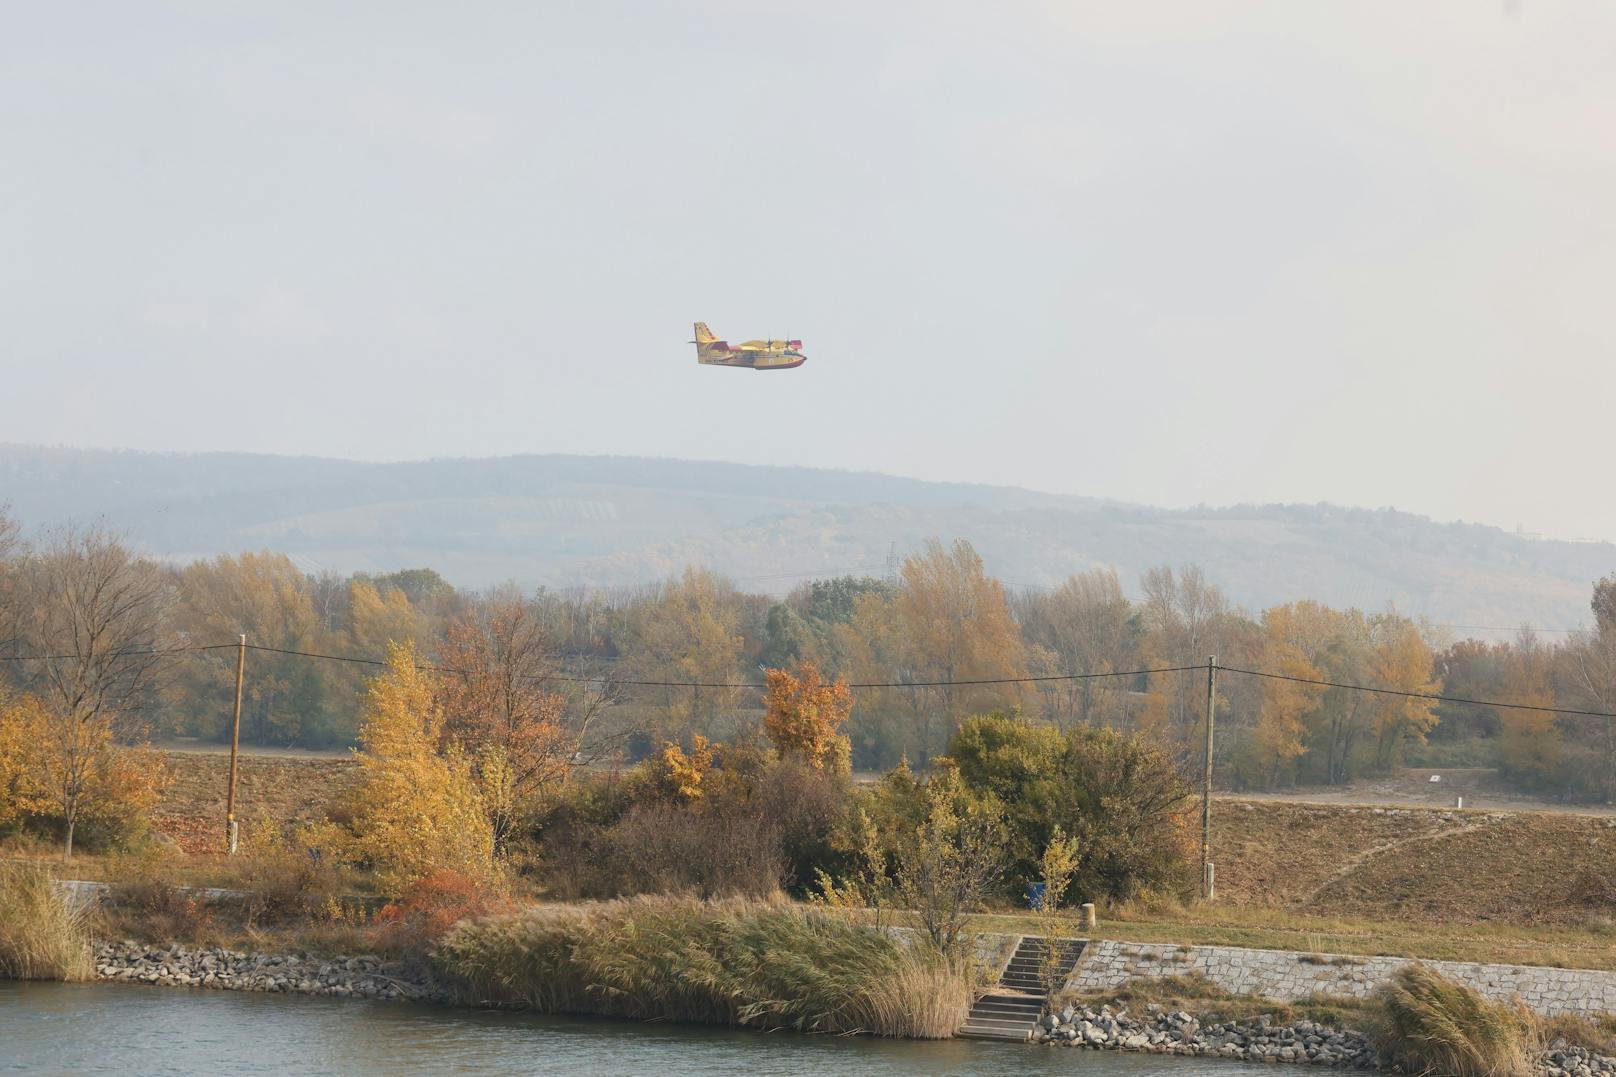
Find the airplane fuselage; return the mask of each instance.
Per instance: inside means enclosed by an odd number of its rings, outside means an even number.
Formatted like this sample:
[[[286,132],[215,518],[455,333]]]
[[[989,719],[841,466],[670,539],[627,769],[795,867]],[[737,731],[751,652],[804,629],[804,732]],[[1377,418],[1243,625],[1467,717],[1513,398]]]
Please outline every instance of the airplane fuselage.
[[[780,370],[800,367],[806,360],[799,340],[754,340],[734,345],[715,337],[704,323],[697,322],[695,328],[698,364],[765,370]]]
[[[776,370],[800,367],[806,361],[806,357],[799,351],[757,352],[737,351],[732,353],[706,354],[698,355],[698,362],[703,365],[715,365],[746,368],[757,370]]]

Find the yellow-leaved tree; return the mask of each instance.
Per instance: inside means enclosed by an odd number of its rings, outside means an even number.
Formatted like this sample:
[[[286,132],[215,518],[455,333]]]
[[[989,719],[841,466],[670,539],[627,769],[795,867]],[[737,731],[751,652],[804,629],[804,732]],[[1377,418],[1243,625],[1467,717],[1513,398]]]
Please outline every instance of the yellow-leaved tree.
[[[43,716],[37,700],[31,697],[7,698],[4,693],[4,686],[0,684],[0,831],[19,821],[28,813],[36,799],[31,764],[35,755],[35,748],[42,738]]]
[[[731,582],[706,570],[688,567],[679,579],[666,583],[656,600],[642,605],[630,619],[634,654],[628,666],[644,679],[694,683],[705,687],[663,687],[654,699],[662,714],[661,736],[675,740],[689,730],[711,734],[721,716],[736,706],[741,690],[730,683],[736,680],[745,641],[741,629],[741,601]]]
[[[355,854],[373,867],[382,885],[396,892],[412,881],[446,868],[476,879],[490,875],[494,848],[493,828],[481,800],[470,762],[455,742],[443,743],[444,718],[428,673],[418,667],[412,644],[390,644],[385,671],[369,681],[361,716],[359,761],[360,771],[352,818]]]
[[[1326,687],[1306,682],[1324,680],[1322,671],[1313,663],[1321,644],[1316,628],[1322,608],[1306,602],[1270,608],[1263,615],[1262,668],[1294,680],[1278,679],[1263,681],[1261,706],[1252,736],[1252,756],[1265,785],[1277,784],[1282,770],[1306,751],[1307,718],[1318,708]]]
[[[1400,763],[1403,746],[1410,741],[1423,744],[1427,733],[1438,723],[1434,700],[1427,697],[1441,691],[1441,683],[1435,676],[1433,655],[1414,624],[1405,618],[1389,612],[1372,619],[1375,643],[1369,662],[1370,683],[1374,686],[1408,694],[1375,696],[1373,713],[1376,733],[1376,765],[1383,770]]]
[[[902,675],[896,678],[931,685],[916,694],[934,694],[933,707],[928,709],[922,747],[928,752],[937,750],[967,714],[1015,708],[1025,700],[1019,685],[1004,682],[1026,676],[1024,646],[1001,583],[986,575],[981,557],[968,541],[959,539],[947,548],[934,539],[903,563],[901,586],[894,603],[902,635]],[[930,728],[932,711],[940,712],[948,727],[940,731]],[[973,681],[1001,682],[984,684],[966,684]]]
[[[853,704],[852,694],[844,681],[825,682],[814,662],[802,662],[795,674],[783,669],[766,670],[767,692],[765,698],[764,729],[782,758],[799,757],[817,769],[845,773],[850,770],[850,743],[838,730],[850,715]]]
[[[692,735],[692,751],[688,754],[676,743],[665,744],[660,756],[660,767],[657,772],[664,787],[673,795],[686,801],[700,800],[704,795],[703,782],[714,766],[717,746],[698,733]]]
[[[1556,704],[1554,685],[1554,653],[1529,630],[1523,630],[1505,658],[1506,679],[1503,702],[1515,705],[1497,710],[1501,728],[1500,758],[1508,772],[1535,782],[1550,783],[1561,766],[1564,753],[1564,740],[1557,714],[1551,711],[1523,708],[1553,708]]]

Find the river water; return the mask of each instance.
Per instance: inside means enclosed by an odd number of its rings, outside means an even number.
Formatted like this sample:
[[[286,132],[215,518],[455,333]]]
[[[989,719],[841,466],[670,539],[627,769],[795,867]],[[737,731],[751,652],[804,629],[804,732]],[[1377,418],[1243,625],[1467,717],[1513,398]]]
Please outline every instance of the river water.
[[[1085,1077],[1234,1077],[1297,1075],[1301,1068],[968,1041],[915,1042],[547,1017],[356,1000],[100,984],[28,984],[0,981],[0,1071],[39,1074],[393,1074],[566,1074],[582,1076],[651,1073],[660,1077],[754,1075],[1006,1075],[1081,1074]]]

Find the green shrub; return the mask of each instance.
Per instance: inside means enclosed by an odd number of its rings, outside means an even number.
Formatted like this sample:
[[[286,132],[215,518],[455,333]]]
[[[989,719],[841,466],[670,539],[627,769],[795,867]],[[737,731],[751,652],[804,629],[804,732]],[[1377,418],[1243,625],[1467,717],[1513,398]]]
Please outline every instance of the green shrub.
[[[1009,835],[1006,850],[1009,863],[1007,896],[1020,897],[1023,885],[1039,876],[1038,862],[1057,825],[1079,844],[1080,861],[1062,900],[1068,904],[1104,899],[1125,900],[1147,892],[1182,893],[1192,881],[1189,860],[1189,790],[1169,754],[1141,739],[1103,728],[1078,725],[1067,731],[1019,717],[994,714],[967,718],[950,743],[949,755],[972,794],[992,797],[1005,806]]]
[[[888,935],[815,910],[739,901],[709,903],[669,898],[639,898],[584,907],[547,907],[512,916],[463,923],[442,940],[436,957],[443,971],[460,986],[464,1001],[530,1008],[544,1012],[586,1013],[646,1020],[670,1020],[776,1029],[931,1038],[950,1037],[963,1019],[970,997],[970,985],[928,949],[907,946]]]
[[[31,863],[0,862],[0,979],[82,980],[93,976],[87,908],[56,888],[45,868]]]
[[[1385,1022],[1378,1036],[1382,1052],[1408,1073],[1444,1075],[1448,1077],[1524,1077],[1535,1072],[1533,1057],[1538,1044],[1535,1019],[1523,1007],[1498,1004],[1418,963],[1402,967],[1382,992],[1380,1000]]]

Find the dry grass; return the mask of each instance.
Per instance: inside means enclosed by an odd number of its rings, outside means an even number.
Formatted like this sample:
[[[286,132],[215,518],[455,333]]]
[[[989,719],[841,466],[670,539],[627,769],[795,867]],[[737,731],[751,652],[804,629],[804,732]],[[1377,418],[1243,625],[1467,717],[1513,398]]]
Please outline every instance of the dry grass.
[[[1539,1037],[1547,1048],[1554,1049],[1563,1046],[1578,1046],[1603,1055],[1616,1057],[1616,1016],[1586,1017],[1566,1014],[1553,1017],[1538,1017]]]
[[[794,906],[740,901],[710,902],[668,898],[638,898],[585,906],[549,907],[460,925],[439,946],[438,963],[461,984],[467,1001],[630,1018],[917,1038],[946,1038],[956,1032],[971,998],[970,984],[929,951],[825,913]]]
[[[1450,1077],[1525,1077],[1535,1072],[1534,1057],[1540,1046],[1538,1027],[1530,1014],[1522,1008],[1491,1003],[1471,989],[1447,979],[1424,965],[1410,965],[1400,970],[1380,996],[1385,1021],[1377,1032],[1382,1051],[1408,1073],[1446,1075]]]
[[[73,903],[53,885],[50,874],[35,864],[0,863],[0,979],[81,980],[93,977],[88,914],[84,907]]]

